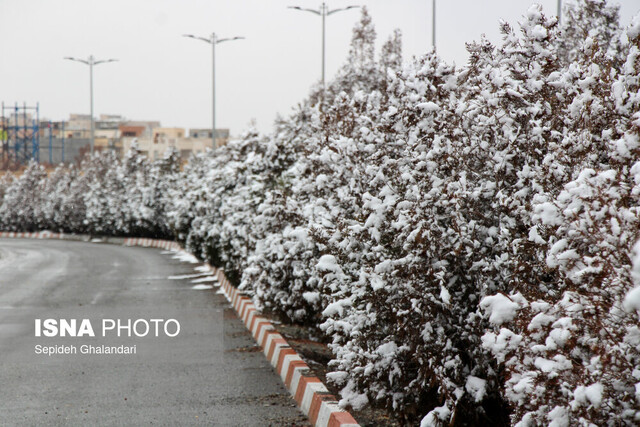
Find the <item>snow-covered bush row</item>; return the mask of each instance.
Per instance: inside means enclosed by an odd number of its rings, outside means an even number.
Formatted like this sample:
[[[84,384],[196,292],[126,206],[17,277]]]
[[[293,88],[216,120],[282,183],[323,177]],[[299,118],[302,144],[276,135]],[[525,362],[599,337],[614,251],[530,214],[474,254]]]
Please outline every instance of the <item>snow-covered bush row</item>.
[[[48,176],[43,167],[33,161],[18,178],[6,176],[0,180],[0,193],[3,197],[0,207],[0,229],[11,231],[31,231],[47,229],[63,232],[160,237],[172,237],[165,214],[166,193],[169,187],[176,185],[179,169],[179,159],[176,151],[168,151],[165,158],[151,163],[134,147],[122,162],[111,152],[100,153],[83,161],[80,168],[60,166]]]
[[[640,18],[624,31],[618,24],[617,9],[600,0],[581,0],[567,10],[564,28],[534,5],[523,18],[518,31],[502,23],[503,41],[498,47],[485,40],[469,44],[470,62],[458,70],[432,53],[402,65],[399,33],[393,35],[375,58],[375,32],[366,9],[354,31],[348,61],[325,90],[317,86],[288,118],[279,118],[271,135],[261,136],[252,129],[225,147],[194,157],[180,173],[175,151],[159,162],[149,162],[133,149],[121,163],[108,153],[88,159],[79,169],[57,170],[48,177],[35,163],[19,178],[0,177],[0,226],[5,229],[55,229],[90,233],[174,236],[196,255],[225,270],[228,277],[264,309],[285,320],[314,326],[326,336],[335,355],[328,378],[342,389],[342,403],[356,408],[370,403],[385,407],[406,423],[429,425],[619,425],[640,423],[640,283],[631,261],[640,232]]]

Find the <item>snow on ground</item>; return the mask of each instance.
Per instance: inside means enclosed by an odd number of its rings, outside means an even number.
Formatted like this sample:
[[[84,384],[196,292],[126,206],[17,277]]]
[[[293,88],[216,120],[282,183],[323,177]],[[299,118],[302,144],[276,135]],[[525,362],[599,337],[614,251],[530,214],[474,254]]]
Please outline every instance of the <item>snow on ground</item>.
[[[214,287],[210,285],[199,284],[201,285],[196,285],[191,288],[191,289],[196,290],[204,290],[211,289]]]
[[[196,274],[191,274],[179,275],[169,276],[168,279],[173,280],[191,279],[196,278],[198,278],[209,275],[202,273],[194,273]]]
[[[200,279],[191,280],[191,283],[195,283],[214,282],[218,282],[218,279],[214,276],[207,276],[209,277],[198,278]]]
[[[191,263],[196,264],[200,263],[200,262],[196,257],[189,253],[185,251],[177,251],[172,257],[173,259],[177,259],[183,262]]]

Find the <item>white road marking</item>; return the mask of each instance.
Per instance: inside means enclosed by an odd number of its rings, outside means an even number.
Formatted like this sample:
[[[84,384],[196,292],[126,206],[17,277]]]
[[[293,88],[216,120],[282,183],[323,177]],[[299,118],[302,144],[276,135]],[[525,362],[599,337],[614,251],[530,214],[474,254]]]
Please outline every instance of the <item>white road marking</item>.
[[[208,285],[200,284],[201,285],[196,285],[191,288],[191,289],[196,290],[201,290],[212,289],[213,287],[212,285]]]
[[[91,305],[95,305],[100,297],[101,297],[103,293],[102,292],[98,292],[95,296],[91,302]]]
[[[216,277],[212,276],[207,276],[209,277],[204,277],[199,279],[193,280],[190,282],[193,283],[214,282],[216,282],[218,281]]]
[[[197,274],[191,274],[183,275],[169,276],[168,279],[171,280],[178,280],[185,279],[196,278],[201,277],[206,275],[201,273]],[[211,275],[207,275],[206,276],[210,276]]]

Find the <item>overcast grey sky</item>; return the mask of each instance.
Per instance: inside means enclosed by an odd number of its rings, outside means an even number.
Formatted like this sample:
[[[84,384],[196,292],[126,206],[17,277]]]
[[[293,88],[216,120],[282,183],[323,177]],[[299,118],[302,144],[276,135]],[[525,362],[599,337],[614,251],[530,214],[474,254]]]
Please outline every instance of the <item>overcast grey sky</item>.
[[[312,14],[286,9],[290,4],[316,9],[322,2],[318,0],[0,0],[0,100],[11,105],[15,102],[40,103],[40,115],[54,120],[66,119],[69,113],[89,113],[89,71],[87,66],[61,59],[67,55],[86,59],[91,53],[98,59],[117,58],[120,62],[98,65],[94,70],[95,114],[121,114],[132,120],[158,120],[166,127],[211,127],[211,49],[206,43],[181,37],[185,33],[207,36],[213,31],[221,37],[243,36],[247,39],[219,44],[216,51],[217,127],[231,129],[232,134],[239,134],[253,118],[262,132],[270,130],[277,112],[287,115],[291,108],[306,96],[310,86],[320,79],[321,18]],[[462,66],[466,61],[465,42],[476,40],[484,33],[494,42],[500,41],[498,22],[503,19],[515,24],[533,2],[529,0],[437,0],[437,32],[438,52],[446,60]],[[367,5],[377,31],[379,46],[397,27],[402,31],[405,60],[425,53],[431,46],[431,0],[332,0],[327,2],[331,9],[353,4]],[[353,25],[359,20],[359,10],[350,10],[327,17],[327,79],[331,78],[346,58]],[[640,9],[639,0],[620,0],[622,22],[625,26]],[[548,14],[555,14],[557,0],[538,1]]]

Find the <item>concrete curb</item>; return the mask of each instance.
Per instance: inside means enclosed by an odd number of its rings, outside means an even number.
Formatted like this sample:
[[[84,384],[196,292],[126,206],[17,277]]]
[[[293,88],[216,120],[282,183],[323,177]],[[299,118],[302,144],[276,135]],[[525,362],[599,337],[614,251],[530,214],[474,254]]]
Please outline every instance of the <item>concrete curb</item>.
[[[301,410],[316,427],[355,427],[359,426],[350,413],[340,408],[336,399],[319,379],[311,374],[310,368],[288,343],[282,335],[277,332],[269,320],[259,315],[251,299],[232,286],[221,269],[209,266],[216,277],[225,296],[263,351],[265,356],[279,375]],[[168,250],[184,250],[177,242],[146,238],[124,238],[102,237],[94,239],[87,235],[71,235],[46,231],[39,232],[0,232],[0,237],[13,238],[51,239],[102,242],[130,246],[150,247]]]
[[[310,368],[280,334],[275,329],[269,320],[258,315],[257,311],[251,299],[242,295],[238,289],[233,287],[227,279],[222,270],[211,267],[226,296],[256,341],[262,348],[265,355],[277,372],[302,411],[316,427],[354,427],[358,425],[352,415],[339,407],[336,399],[319,379],[311,374]]]

